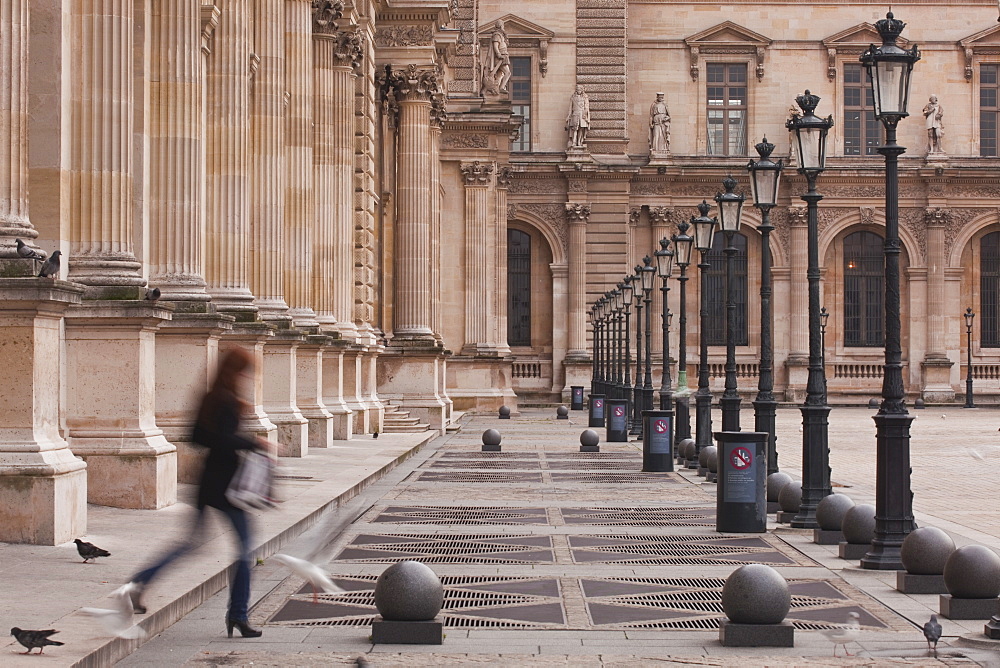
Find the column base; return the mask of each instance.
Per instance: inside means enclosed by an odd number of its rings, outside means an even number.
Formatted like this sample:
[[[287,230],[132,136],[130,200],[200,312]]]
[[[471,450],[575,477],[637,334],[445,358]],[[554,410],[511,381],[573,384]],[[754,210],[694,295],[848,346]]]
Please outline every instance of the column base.
[[[88,465],[88,502],[98,505],[122,508],[155,510],[171,505],[176,502],[178,473],[176,449],[160,436],[159,448],[148,443],[142,452],[116,454],[91,451],[90,455],[79,452]],[[73,450],[81,451],[86,448],[76,445],[83,439],[73,438]]]
[[[411,416],[416,417],[443,435],[447,424],[446,403],[438,393],[438,389],[441,385],[441,377],[445,351],[437,346],[418,347],[414,346],[400,347],[391,344],[382,355],[378,375],[379,395],[388,401],[410,412]]]
[[[274,334],[274,328],[267,324],[256,320],[241,320],[240,312],[227,311],[227,314],[236,318],[233,328],[220,339],[219,346],[220,357],[234,346],[239,346],[251,354],[254,360],[254,380],[249,389],[252,395],[248,400],[252,409],[243,419],[241,427],[258,438],[277,442],[277,428],[263,409],[263,395],[264,345]]]
[[[42,467],[0,466],[0,527],[0,542],[23,543],[42,545],[56,545],[67,542],[87,533],[87,499],[88,477],[85,463],[75,458],[61,467],[45,467],[50,472],[40,473],[37,469]]]
[[[329,337],[321,335],[311,334],[306,337],[306,343],[298,348],[296,358],[297,375],[296,380],[297,405],[302,415],[307,421],[307,439],[309,448],[332,448],[333,433],[332,415],[324,403],[322,395],[323,351],[330,343]]]
[[[353,412],[347,404],[344,396],[346,353],[347,344],[336,339],[323,353],[323,402],[331,416],[330,421],[330,426],[333,440],[349,440],[353,434]]]
[[[784,363],[788,374],[788,382],[785,389],[784,398],[786,402],[797,403],[801,403],[805,400],[806,394],[806,387],[808,379],[808,357],[789,356]]]
[[[309,438],[308,421],[297,408],[296,363],[298,346],[305,340],[305,336],[297,330],[280,329],[264,344],[264,364],[263,407],[270,420],[277,428],[278,456],[302,458],[307,454]]]
[[[942,403],[949,403],[955,401],[956,393],[951,384],[951,368],[955,365],[949,358],[927,358],[922,362],[923,378],[923,385],[921,396],[925,402]]]
[[[362,394],[364,366],[364,347],[352,345],[344,352],[343,361],[343,398],[347,408],[350,412],[350,427],[352,434],[365,434],[373,431],[369,413],[369,408]]]
[[[501,406],[506,405],[515,413],[517,409],[517,397],[510,384],[512,369],[512,361],[508,358],[486,358],[457,355],[448,361],[447,371],[449,394],[455,409],[463,411],[474,411],[486,413],[496,413]]]

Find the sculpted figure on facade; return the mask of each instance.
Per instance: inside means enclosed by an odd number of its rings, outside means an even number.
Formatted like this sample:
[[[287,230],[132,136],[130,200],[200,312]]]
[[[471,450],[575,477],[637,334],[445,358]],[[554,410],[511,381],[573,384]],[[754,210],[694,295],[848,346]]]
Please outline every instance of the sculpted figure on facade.
[[[586,148],[586,138],[590,123],[590,107],[589,98],[582,85],[577,85],[570,101],[570,107],[565,127],[569,134],[567,148],[574,149],[581,149]]]
[[[922,112],[925,118],[925,125],[927,134],[928,146],[928,154],[940,154],[944,153],[942,140],[944,135],[943,120],[943,108],[939,102],[937,95],[931,95],[928,102],[924,107]]]
[[[481,93],[495,96],[508,93],[508,84],[512,73],[510,59],[508,52],[509,40],[506,34],[504,21],[498,20],[492,36],[488,50],[484,55],[484,61],[482,67]]]
[[[796,146],[795,135],[793,131],[789,131],[789,141],[788,164],[794,164],[796,156]],[[794,99],[790,104],[786,116],[786,128],[788,123],[794,119],[799,117],[801,110]]]
[[[658,92],[655,99],[650,108],[649,144],[651,157],[656,157],[669,153],[671,140],[670,129],[671,118],[662,92]]]

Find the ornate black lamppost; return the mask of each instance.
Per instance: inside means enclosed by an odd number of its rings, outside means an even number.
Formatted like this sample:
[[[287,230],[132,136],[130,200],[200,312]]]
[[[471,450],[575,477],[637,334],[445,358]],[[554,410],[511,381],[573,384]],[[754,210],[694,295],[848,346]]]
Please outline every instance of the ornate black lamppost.
[[[691,218],[691,223],[694,229],[694,243],[700,254],[699,272],[700,276],[700,314],[699,326],[700,354],[698,380],[698,389],[695,395],[696,401],[696,454],[713,443],[711,408],[712,397],[709,386],[708,347],[705,326],[708,317],[707,302],[708,283],[707,270],[710,266],[706,258],[711,249],[717,218],[708,218],[707,214],[711,208],[704,199],[698,206],[700,216]],[[697,456],[694,462],[689,462],[688,468],[697,468]]]
[[[825,334],[830,314],[824,305],[820,311],[821,342],[822,356],[822,361],[825,369],[825,353],[826,349],[825,344]]]
[[[901,352],[899,255],[901,246],[898,231],[898,156],[906,150],[896,143],[896,128],[899,121],[906,117],[912,67],[921,56],[915,44],[908,52],[895,44],[905,25],[890,12],[875,25],[883,41],[881,46],[871,45],[860,58],[867,70],[873,87],[875,115],[883,124],[886,142],[877,151],[885,156],[886,168],[885,207],[886,228],[884,249],[885,261],[885,363],[880,410],[875,417],[877,445],[875,536],[870,550],[861,561],[862,568],[886,570],[902,570],[900,549],[905,536],[913,529],[912,496],[910,488],[910,425],[913,419],[905,408]]]
[[[596,303],[587,313],[587,319],[592,331],[592,344],[593,348],[592,361],[592,374],[590,390],[591,395],[597,393],[598,378],[599,348],[598,321],[596,314]]]
[[[608,395],[608,383],[610,355],[610,332],[608,316],[609,307],[607,294],[598,300],[596,304],[599,321],[600,344],[601,350],[599,368],[599,379],[598,394]]]
[[[629,393],[629,399],[631,407],[631,420],[629,434],[634,435],[641,435],[641,400],[642,386],[641,382],[642,364],[642,298],[640,273],[641,267],[638,265],[634,268],[635,274],[626,277],[625,281],[631,288],[630,296],[635,296],[636,320],[635,335],[636,349],[635,384]],[[627,358],[631,365],[631,357]]]
[[[966,388],[966,394],[964,408],[975,408],[973,397],[973,376],[972,353],[972,331],[975,314],[969,306],[964,314],[967,332],[967,365]]]
[[[722,412],[722,431],[740,431],[740,410],[741,400],[737,386],[737,375],[735,355],[736,318],[735,283],[732,274],[732,261],[737,251],[732,242],[734,235],[738,231],[745,197],[734,192],[737,182],[731,175],[722,180],[726,193],[718,193],[715,198],[719,209],[719,219],[726,241],[724,252],[726,259],[726,342],[725,389],[720,401]]]
[[[622,330],[621,335],[623,348],[622,359],[622,374],[623,378],[619,398],[630,402],[632,389],[630,370],[631,356],[629,334],[632,288],[631,281],[626,279],[618,284],[618,304],[622,314]]]
[[[694,240],[687,233],[690,224],[682,221],[678,226],[678,234],[673,236],[676,263],[680,269],[679,281],[680,285],[679,345],[678,356],[678,371],[677,390],[674,394],[676,417],[675,439],[678,443],[682,440],[690,438],[691,434],[689,408],[689,400],[690,392],[687,381],[687,360],[686,356],[687,346],[686,289],[687,278],[686,271],[690,263]]]
[[[621,333],[623,317],[621,301],[622,297],[621,291],[616,287],[610,293],[612,307],[613,333],[614,346],[613,355],[613,376],[612,383],[614,388],[610,398],[617,399],[623,399],[623,376],[621,367],[622,363],[622,337]]]
[[[659,241],[660,249],[654,252],[657,275],[663,280],[660,288],[662,303],[662,352],[661,385],[659,391],[659,409],[670,411],[672,407],[669,340],[670,314],[668,302],[668,281],[672,273],[674,257],[674,251],[669,249],[670,241],[665,237]]]
[[[750,160],[748,167],[751,177],[751,186],[755,207],[761,211],[761,223],[757,228],[761,235],[761,275],[760,298],[761,327],[760,344],[760,359],[758,381],[758,392],[753,403],[755,414],[755,431],[769,433],[767,461],[767,471],[769,475],[778,471],[776,444],[776,410],[777,402],[773,394],[773,314],[771,300],[773,291],[772,266],[769,237],[774,228],[770,223],[769,212],[777,203],[777,197],[783,161],[774,162],[769,158],[775,147],[765,138],[755,146],[760,160]]]
[[[639,432],[641,435],[643,426],[642,411],[653,410],[653,391],[651,365],[651,294],[656,273],[656,267],[652,266],[652,260],[647,254],[643,259],[640,276],[645,312],[645,334],[644,371],[641,396],[641,408],[639,416]]]
[[[797,528],[818,528],[815,512],[820,500],[831,493],[828,438],[828,419],[830,408],[827,404],[825,373],[822,362],[820,323],[820,270],[818,256],[818,203],[822,198],[815,187],[817,177],[825,168],[827,134],[833,123],[832,116],[822,120],[813,113],[821,98],[807,91],[795,99],[803,114],[790,119],[785,125],[794,133],[798,154],[799,173],[806,177],[809,191],[800,197],[807,203],[808,223],[808,264],[807,269],[808,291],[809,361],[806,399],[802,407],[803,429],[802,499],[799,512],[790,524]]]

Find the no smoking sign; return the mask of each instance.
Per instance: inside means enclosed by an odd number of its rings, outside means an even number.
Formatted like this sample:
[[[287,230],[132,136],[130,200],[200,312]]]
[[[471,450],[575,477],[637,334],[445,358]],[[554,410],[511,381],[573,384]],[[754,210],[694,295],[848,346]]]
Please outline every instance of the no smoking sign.
[[[744,470],[749,469],[753,461],[753,456],[749,449],[741,446],[732,450],[731,455],[731,462],[734,468],[738,470]]]
[[[658,419],[654,423],[654,430],[658,433],[662,434],[667,432],[668,426],[667,421]]]

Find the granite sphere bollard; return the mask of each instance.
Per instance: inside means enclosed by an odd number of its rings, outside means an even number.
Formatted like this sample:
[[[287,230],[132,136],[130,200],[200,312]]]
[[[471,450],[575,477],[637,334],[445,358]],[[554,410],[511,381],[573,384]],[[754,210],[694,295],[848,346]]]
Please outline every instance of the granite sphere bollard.
[[[902,544],[900,553],[902,564],[908,573],[920,575],[940,575],[944,573],[945,566],[949,558],[956,548],[954,541],[947,533],[937,527],[921,527],[908,534]]]
[[[874,538],[875,530],[875,507],[869,504],[857,504],[848,509],[844,516],[841,529],[847,542],[854,544],[870,544]]]
[[[502,437],[499,431],[491,428],[484,431],[482,437],[482,441],[484,445],[500,445]]]
[[[387,568],[377,579],[374,594],[374,603],[380,615],[387,621],[407,621],[416,622],[433,620],[441,610],[443,603],[443,585],[434,571],[424,564],[416,561],[402,561]]]
[[[923,399],[918,397],[914,402],[914,408],[917,409],[925,409],[926,405],[924,400]]]
[[[868,404],[868,408],[871,409],[878,409],[880,404],[880,402],[875,398],[870,398]]]
[[[792,481],[791,476],[783,472],[776,472],[767,476],[766,483],[766,499],[768,502],[777,503],[781,489],[786,485]]]
[[[569,410],[565,405],[560,405],[556,411],[557,419],[568,419]]]
[[[709,448],[713,448],[716,446],[707,446],[702,448],[698,454],[698,463],[700,468],[707,469],[709,450]]]
[[[786,580],[772,567],[762,564],[748,564],[738,568],[726,579],[721,596],[723,609],[726,615],[732,622],[740,624],[777,624],[784,620],[790,608],[790,593]]]
[[[599,446],[600,438],[597,432],[588,428],[582,432],[580,436],[580,452],[599,452],[600,450]]]
[[[510,419],[511,412],[510,408],[503,404],[499,409],[499,419]]]
[[[818,503],[816,511],[816,519],[820,529],[828,531],[841,531],[844,518],[848,510],[856,505],[854,501],[844,494],[835,493],[826,496]]]
[[[952,597],[966,599],[992,599],[1000,595],[1000,557],[993,550],[981,545],[968,545],[957,549],[948,557],[944,570],[944,577],[947,588]]]
[[[681,443],[681,445],[685,459],[689,461],[694,460],[697,450],[696,442],[692,439],[684,439]]]
[[[778,500],[782,511],[792,513],[797,513],[800,508],[802,497],[802,491],[801,484],[793,481],[791,481],[781,488]]]
[[[716,446],[711,446],[708,448],[709,452],[707,459],[707,467],[710,473],[717,474],[718,472],[718,451]]]

